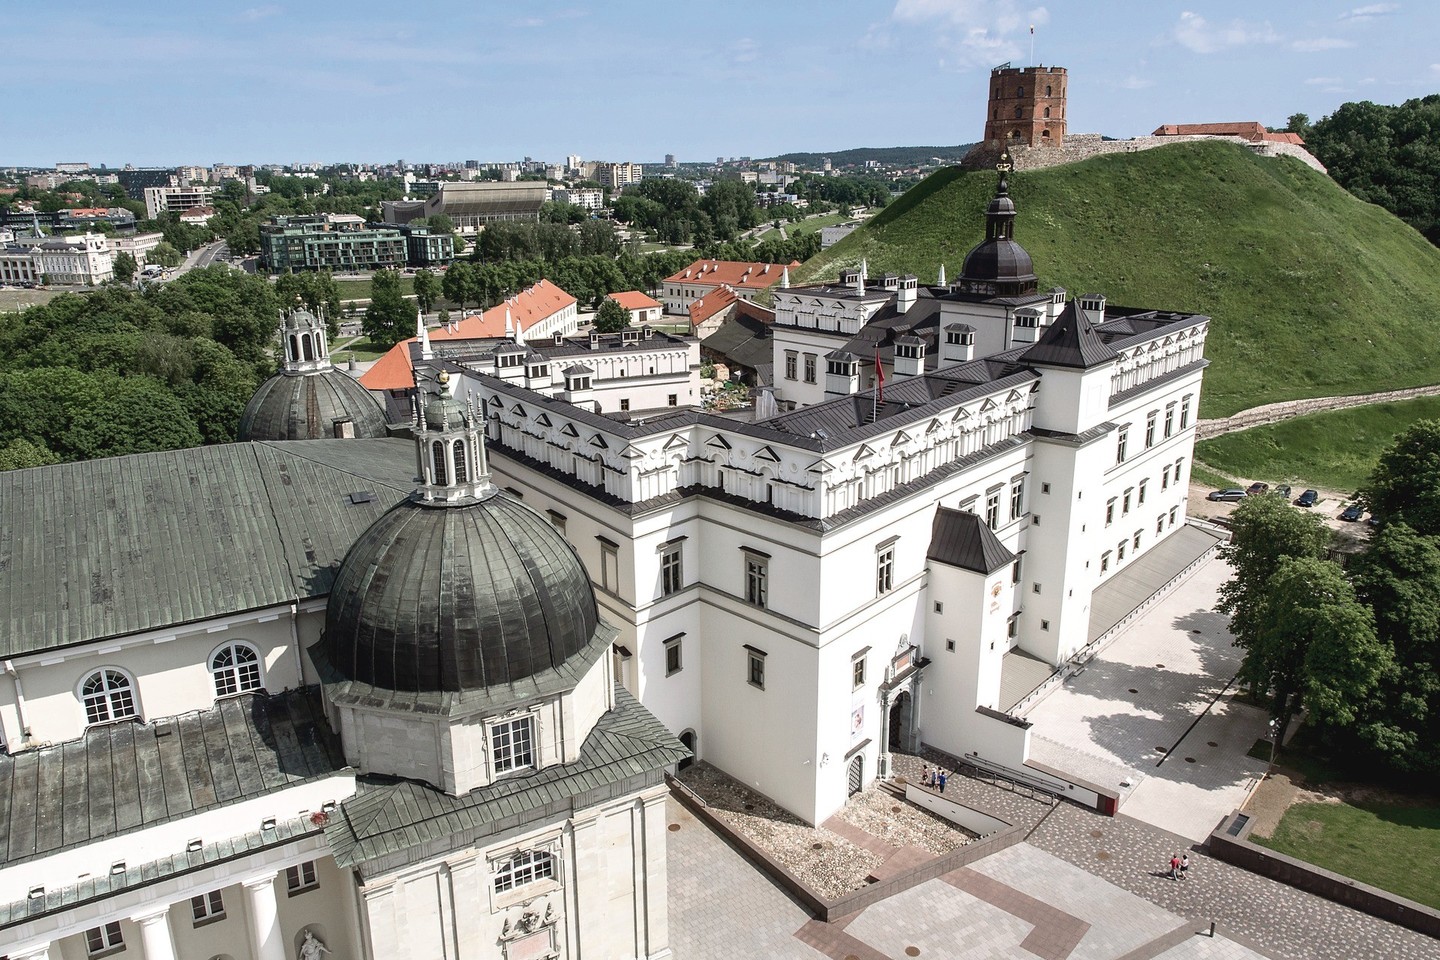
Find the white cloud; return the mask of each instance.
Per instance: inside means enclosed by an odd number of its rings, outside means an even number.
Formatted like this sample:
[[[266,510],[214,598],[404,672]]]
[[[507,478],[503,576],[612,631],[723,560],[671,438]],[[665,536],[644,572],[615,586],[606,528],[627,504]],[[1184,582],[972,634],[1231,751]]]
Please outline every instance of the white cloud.
[[[277,5],[270,5],[247,8],[239,13],[238,19],[243,22],[255,22],[280,14],[281,8]]]
[[[738,40],[731,45],[731,58],[734,63],[746,63],[756,61],[760,54],[760,46],[756,40],[746,37]]]
[[[1303,82],[1307,85],[1322,86],[1329,86],[1337,84],[1341,82],[1340,78],[1330,77],[1310,77]]]
[[[1131,90],[1139,90],[1148,88],[1154,85],[1153,81],[1149,79],[1140,77],[1133,74],[1120,81],[1116,84],[1120,89]]]
[[[1249,22],[1236,19],[1224,24],[1212,24],[1197,13],[1184,11],[1174,30],[1174,38],[1179,44],[1196,53],[1207,54],[1240,46],[1276,43],[1281,39],[1268,22]]]
[[[1306,39],[1293,41],[1290,45],[1291,49],[1301,53],[1321,52],[1352,47],[1356,45],[1351,41],[1335,38],[1320,38]]]
[[[891,15],[891,22],[904,27],[915,27],[927,29],[944,52],[940,60],[941,67],[958,69],[995,64],[1005,60],[1017,61],[1028,56],[1029,45],[1025,43],[1030,28],[1048,25],[1050,17],[1047,8],[1040,6],[1028,8],[1016,0],[897,0]],[[879,46],[882,37],[888,42],[888,31],[878,34],[867,35],[868,45]]]
[[[1340,14],[1337,19],[1341,20],[1362,21],[1391,14],[1399,9],[1399,3],[1377,3],[1351,9]]]
[[[1436,64],[1431,64],[1430,68],[1433,72],[1440,73],[1440,63],[1434,63]]]
[[[509,23],[512,27],[521,28],[538,28],[545,25],[545,20],[538,17],[529,17],[513,20]]]

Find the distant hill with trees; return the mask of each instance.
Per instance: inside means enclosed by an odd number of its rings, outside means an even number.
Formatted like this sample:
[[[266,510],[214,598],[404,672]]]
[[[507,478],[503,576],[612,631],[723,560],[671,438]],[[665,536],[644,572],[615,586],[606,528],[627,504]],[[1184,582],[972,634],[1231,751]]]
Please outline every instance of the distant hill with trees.
[[[862,165],[869,160],[895,166],[919,166],[929,163],[933,157],[949,162],[958,162],[975,145],[971,143],[951,146],[909,146],[853,148],[828,152],[793,152],[766,159],[785,162],[792,162],[803,167],[819,167],[827,157],[834,167]]]

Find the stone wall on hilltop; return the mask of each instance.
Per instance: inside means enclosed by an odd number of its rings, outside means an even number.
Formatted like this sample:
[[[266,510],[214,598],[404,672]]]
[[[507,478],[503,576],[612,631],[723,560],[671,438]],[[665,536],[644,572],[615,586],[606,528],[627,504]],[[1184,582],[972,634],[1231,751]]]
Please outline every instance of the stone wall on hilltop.
[[[1131,153],[1179,143],[1207,140],[1229,141],[1245,147],[1262,156],[1291,155],[1321,173],[1327,173],[1326,168],[1303,147],[1289,143],[1270,141],[1253,142],[1237,136],[1205,136],[1201,135],[1145,136],[1122,140],[1104,140],[1100,134],[1068,134],[1060,147],[1013,145],[1009,148],[1015,170],[1031,170],[1077,162],[1104,154]],[[1000,146],[992,142],[983,142],[976,145],[961,162],[961,166],[970,169],[993,167],[1000,154]]]

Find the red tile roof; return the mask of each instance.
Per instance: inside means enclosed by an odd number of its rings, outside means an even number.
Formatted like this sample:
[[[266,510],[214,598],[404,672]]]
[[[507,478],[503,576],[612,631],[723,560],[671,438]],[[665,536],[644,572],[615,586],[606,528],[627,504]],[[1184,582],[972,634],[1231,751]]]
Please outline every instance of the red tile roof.
[[[662,306],[659,302],[642,292],[636,291],[625,291],[608,294],[609,298],[614,300],[627,310],[658,309]]]
[[[727,285],[708,292],[702,297],[693,301],[689,308],[689,315],[692,328],[697,327],[709,319],[728,308],[740,298]]]
[[[547,279],[519,293],[510,304],[511,319],[515,329],[523,331],[575,303],[577,299]],[[360,384],[371,390],[394,390],[407,389],[414,386],[409,346],[416,338],[412,337],[394,346],[360,377]],[[430,341],[479,339],[505,336],[506,303],[502,302],[481,314],[472,314],[462,319],[449,330],[435,328],[429,332]]]
[[[725,284],[733,288],[764,289],[779,281],[785,265],[760,262],[748,262],[697,260],[685,269],[667,278],[665,282],[694,282],[714,285]],[[799,261],[793,261],[787,265],[793,268],[800,266]]]

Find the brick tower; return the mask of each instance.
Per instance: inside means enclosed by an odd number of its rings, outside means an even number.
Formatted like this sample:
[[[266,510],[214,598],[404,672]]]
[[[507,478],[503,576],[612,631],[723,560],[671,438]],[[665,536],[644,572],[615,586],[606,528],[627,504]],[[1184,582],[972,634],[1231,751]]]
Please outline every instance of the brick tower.
[[[1067,73],[1066,68],[1037,66],[1015,68],[1006,63],[992,70],[984,138],[988,146],[1061,146],[1066,128],[1065,114]]]

